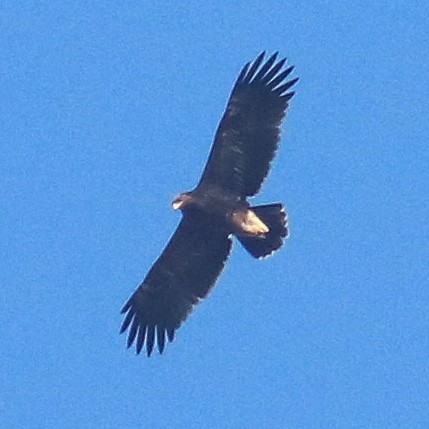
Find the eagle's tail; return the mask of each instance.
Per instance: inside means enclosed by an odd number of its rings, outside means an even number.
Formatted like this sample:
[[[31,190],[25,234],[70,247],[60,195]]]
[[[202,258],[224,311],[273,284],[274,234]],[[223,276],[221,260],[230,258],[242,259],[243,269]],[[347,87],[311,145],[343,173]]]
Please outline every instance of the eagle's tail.
[[[262,258],[270,255],[277,250],[283,245],[283,239],[289,235],[288,228],[287,215],[282,204],[278,203],[266,205],[257,206],[249,208],[269,229],[269,231],[263,235],[254,236],[248,235],[241,235],[237,236],[238,239],[247,251],[255,258]]]

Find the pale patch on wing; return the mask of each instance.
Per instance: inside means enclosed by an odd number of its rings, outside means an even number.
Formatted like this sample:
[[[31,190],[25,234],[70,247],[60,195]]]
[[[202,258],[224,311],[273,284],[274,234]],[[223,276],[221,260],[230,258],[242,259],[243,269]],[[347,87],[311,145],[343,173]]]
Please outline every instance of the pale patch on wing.
[[[232,215],[232,219],[235,225],[242,231],[246,234],[263,236],[269,232],[269,227],[251,210],[247,210],[245,213],[241,212],[235,213]]]

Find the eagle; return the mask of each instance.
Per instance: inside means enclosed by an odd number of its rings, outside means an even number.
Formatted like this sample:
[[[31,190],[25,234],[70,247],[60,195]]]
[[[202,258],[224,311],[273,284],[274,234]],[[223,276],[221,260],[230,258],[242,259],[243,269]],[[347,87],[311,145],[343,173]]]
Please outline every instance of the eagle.
[[[289,233],[286,211],[281,203],[251,206],[247,199],[256,195],[268,173],[280,140],[280,127],[290,101],[296,92],[290,90],[297,82],[298,78],[285,81],[295,67],[286,65],[286,58],[278,60],[278,51],[266,59],[266,52],[262,52],[253,62],[248,62],[242,69],[234,85],[224,113],[218,126],[209,156],[198,184],[192,191],[181,193],[172,201],[172,208],[182,212],[181,221],[161,254],[150,269],[143,281],[122,308],[121,314],[125,314],[120,333],[128,331],[127,348],[135,344],[137,355],[145,347],[148,358],[152,353],[156,342],[160,355],[164,350],[166,342],[174,340],[176,331],[188,317],[195,305],[208,295],[224,267],[231,250],[233,235],[250,255],[257,259],[267,257],[280,248]]]

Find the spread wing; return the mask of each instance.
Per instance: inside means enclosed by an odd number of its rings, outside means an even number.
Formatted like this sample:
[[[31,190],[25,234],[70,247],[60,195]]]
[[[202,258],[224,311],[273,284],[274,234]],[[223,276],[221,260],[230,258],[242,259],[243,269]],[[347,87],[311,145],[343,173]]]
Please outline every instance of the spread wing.
[[[277,52],[264,63],[265,51],[256,58],[253,64],[247,63],[242,70],[234,86],[224,114],[219,124],[208,160],[199,184],[203,185],[215,185],[239,195],[243,197],[255,195],[259,190],[263,181],[267,175],[273,158],[277,149],[280,137],[280,126],[290,100],[295,93],[287,91],[297,82],[298,78],[285,82],[286,77],[291,73],[293,67],[285,68],[286,58],[277,62]]]
[[[232,243],[222,225],[217,225],[201,214],[191,212],[185,214],[175,232],[161,255],[154,264],[144,280],[122,309],[122,313],[126,313],[120,332],[123,332],[129,328],[127,343],[128,348],[135,342],[138,355],[145,344],[148,357],[152,353],[155,341],[155,335],[160,354],[165,348],[166,336],[170,342],[174,339],[175,332],[186,318],[200,299],[206,297],[222,270],[230,252]]]

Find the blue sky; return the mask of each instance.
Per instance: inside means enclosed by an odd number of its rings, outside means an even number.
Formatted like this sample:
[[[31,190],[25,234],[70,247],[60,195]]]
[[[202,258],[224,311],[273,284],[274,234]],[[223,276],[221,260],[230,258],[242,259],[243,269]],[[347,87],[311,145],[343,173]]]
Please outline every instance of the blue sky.
[[[0,144],[0,221],[1,247],[0,426],[6,428],[200,428],[429,428],[428,203],[428,63],[427,2],[419,1],[342,2],[253,1],[241,2],[127,2],[121,6],[103,2],[3,2],[0,8]],[[237,245],[211,296],[198,307],[162,356],[138,357],[125,348],[125,336],[119,336],[120,309],[163,248],[180,217],[169,208],[173,196],[197,183],[233,82],[243,64],[265,49],[288,57],[300,79],[285,125],[281,147],[270,177],[255,203],[284,201],[290,214],[291,236],[283,250],[265,261],[254,261]]]

